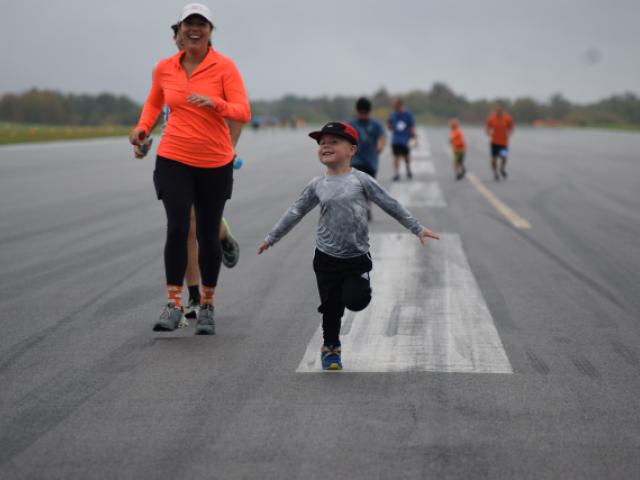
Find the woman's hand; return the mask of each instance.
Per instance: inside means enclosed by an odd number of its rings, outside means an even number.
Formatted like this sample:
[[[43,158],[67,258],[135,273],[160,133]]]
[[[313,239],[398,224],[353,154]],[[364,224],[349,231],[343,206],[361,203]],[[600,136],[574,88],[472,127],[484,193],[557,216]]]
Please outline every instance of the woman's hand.
[[[267,242],[263,241],[259,246],[258,251],[258,256],[269,248],[269,244]]]
[[[140,159],[144,158],[150,150],[153,140],[152,136],[147,136],[141,145],[133,145],[134,154],[135,158]]]
[[[141,128],[133,128],[129,134],[129,140],[132,145],[140,146],[144,143],[145,139],[147,136],[147,134],[145,130]]]
[[[438,240],[440,240],[440,236],[437,234],[426,228],[425,227],[418,235],[420,241],[423,245],[427,243],[427,239],[430,238]]]
[[[213,100],[206,96],[194,93],[187,97],[187,102],[196,105],[200,107],[210,107],[212,108],[216,106]]]

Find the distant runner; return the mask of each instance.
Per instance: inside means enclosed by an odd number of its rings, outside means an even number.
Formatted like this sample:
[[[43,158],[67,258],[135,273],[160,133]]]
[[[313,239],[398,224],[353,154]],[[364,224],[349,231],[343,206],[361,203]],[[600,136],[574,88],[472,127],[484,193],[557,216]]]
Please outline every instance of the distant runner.
[[[454,170],[455,179],[460,180],[465,176],[466,170],[464,166],[465,152],[466,148],[463,133],[459,127],[459,123],[457,119],[452,119],[449,121],[450,131],[450,142],[452,149],[454,162],[453,166]]]
[[[412,178],[412,174],[410,166],[410,141],[417,138],[416,134],[415,123],[412,113],[404,108],[404,102],[400,97],[393,100],[393,111],[388,121],[388,127],[392,132],[392,140],[391,138],[392,151],[394,159],[393,163],[394,173],[393,181],[400,181],[400,163],[403,158],[406,165],[406,172],[408,180]]]
[[[508,156],[508,151],[509,137],[513,134],[514,124],[510,115],[505,112],[502,104],[498,103],[495,108],[494,112],[490,114],[486,122],[486,132],[491,140],[490,151],[491,149],[491,167],[496,181],[500,181],[500,176],[498,172],[498,159],[501,159],[499,170],[502,178],[507,179],[506,165]]]

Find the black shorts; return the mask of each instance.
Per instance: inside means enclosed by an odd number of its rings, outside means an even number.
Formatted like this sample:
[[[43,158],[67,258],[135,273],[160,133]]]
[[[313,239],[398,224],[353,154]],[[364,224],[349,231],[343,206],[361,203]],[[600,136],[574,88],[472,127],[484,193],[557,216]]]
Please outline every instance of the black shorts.
[[[494,144],[492,143],[490,148],[491,150],[491,156],[495,158],[496,157],[505,157],[506,159],[507,154],[504,153],[509,151],[508,150],[508,146],[504,145]]]
[[[211,168],[194,167],[180,162],[157,156],[156,161],[156,167],[153,173],[153,180],[158,200],[162,200],[163,192],[166,188],[199,191],[206,191],[208,196],[227,200],[231,198],[233,186],[233,161],[221,167]]]
[[[319,293],[321,301],[318,311],[323,314],[323,327],[326,335],[326,328],[330,330],[329,337],[337,337],[340,329],[340,320],[343,316],[345,307],[353,311],[359,311],[367,307],[371,299],[370,277],[368,273],[373,269],[370,253],[351,258],[337,258],[324,253],[316,248],[313,265],[316,276]]]
[[[409,147],[408,145],[400,144],[393,144],[392,147],[392,151],[394,155],[399,156],[408,156],[409,154]]]

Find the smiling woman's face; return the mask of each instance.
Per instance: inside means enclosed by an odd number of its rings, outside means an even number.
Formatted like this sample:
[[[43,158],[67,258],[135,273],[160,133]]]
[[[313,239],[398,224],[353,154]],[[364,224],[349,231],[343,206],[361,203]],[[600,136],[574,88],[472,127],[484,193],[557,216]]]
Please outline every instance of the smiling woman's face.
[[[205,18],[199,15],[192,15],[188,17],[181,23],[178,35],[182,42],[182,48],[188,49],[193,48],[197,49],[202,48],[208,48],[210,38],[212,31],[212,26]]]

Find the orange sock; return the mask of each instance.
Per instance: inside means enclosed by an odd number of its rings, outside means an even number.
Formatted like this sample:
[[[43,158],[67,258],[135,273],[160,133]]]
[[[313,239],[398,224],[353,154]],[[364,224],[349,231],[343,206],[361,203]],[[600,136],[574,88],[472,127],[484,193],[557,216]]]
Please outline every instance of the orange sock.
[[[167,294],[168,304],[174,304],[178,308],[182,308],[182,303],[181,298],[182,300],[183,286],[167,285]]]
[[[215,303],[214,299],[214,295],[216,287],[208,287],[203,285],[202,288],[202,296],[201,300],[202,304],[209,304],[214,305]]]

